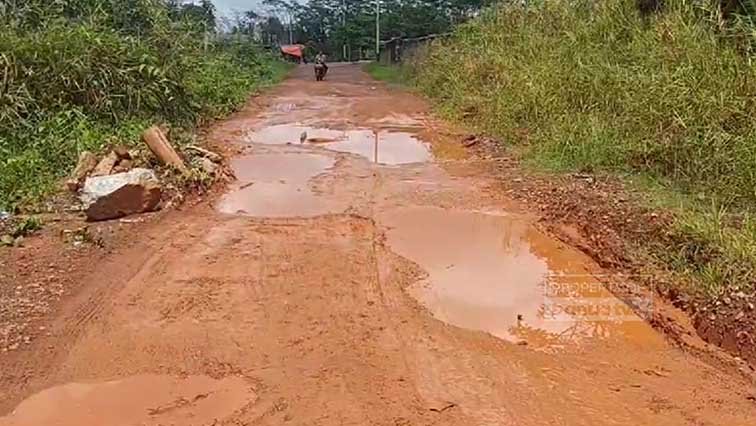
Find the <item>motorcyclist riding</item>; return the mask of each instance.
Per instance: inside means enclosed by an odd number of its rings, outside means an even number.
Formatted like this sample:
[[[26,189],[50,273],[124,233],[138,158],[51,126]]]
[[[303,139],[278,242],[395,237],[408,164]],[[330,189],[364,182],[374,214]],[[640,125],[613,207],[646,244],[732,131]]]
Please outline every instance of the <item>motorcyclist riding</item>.
[[[315,57],[315,61],[316,79],[319,80],[323,80],[328,70],[328,67],[326,61],[327,60],[326,56],[323,52],[319,52]]]
[[[321,64],[325,66],[327,68],[326,60],[327,60],[326,56],[322,51],[318,53],[315,58],[315,63],[317,64]]]

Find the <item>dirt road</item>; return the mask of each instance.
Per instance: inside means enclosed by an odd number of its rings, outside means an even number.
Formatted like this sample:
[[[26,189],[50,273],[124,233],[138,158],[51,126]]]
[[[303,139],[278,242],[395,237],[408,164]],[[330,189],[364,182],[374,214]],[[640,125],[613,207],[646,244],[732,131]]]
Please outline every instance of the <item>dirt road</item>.
[[[315,83],[308,67],[211,132],[213,141],[239,151],[232,164],[239,180],[214,202],[167,214],[154,223],[140,228],[138,241],[115,251],[83,278],[80,292],[66,300],[50,327],[46,349],[1,357],[0,425],[534,425],[753,425],[756,418],[756,392],[742,377],[724,372],[675,347],[604,289],[601,269],[579,252],[545,235],[532,224],[537,220],[507,200],[499,183],[462,149],[457,135],[428,116],[423,101],[369,80],[357,66],[333,66],[327,83]]]

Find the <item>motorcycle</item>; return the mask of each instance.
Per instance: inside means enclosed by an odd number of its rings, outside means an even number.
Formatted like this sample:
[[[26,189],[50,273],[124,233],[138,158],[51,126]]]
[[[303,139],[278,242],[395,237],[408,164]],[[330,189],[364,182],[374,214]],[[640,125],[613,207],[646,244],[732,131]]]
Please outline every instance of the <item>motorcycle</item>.
[[[315,65],[315,71],[316,81],[322,81],[324,80],[327,73],[327,67],[325,64],[319,63]]]

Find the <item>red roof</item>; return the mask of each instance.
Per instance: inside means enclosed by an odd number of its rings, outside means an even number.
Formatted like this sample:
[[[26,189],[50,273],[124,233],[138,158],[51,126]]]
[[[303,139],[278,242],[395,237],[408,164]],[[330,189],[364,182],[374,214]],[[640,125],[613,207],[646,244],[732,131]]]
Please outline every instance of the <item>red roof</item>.
[[[281,51],[285,54],[301,58],[304,54],[304,50],[305,46],[301,45],[284,45],[282,46],[281,47]]]

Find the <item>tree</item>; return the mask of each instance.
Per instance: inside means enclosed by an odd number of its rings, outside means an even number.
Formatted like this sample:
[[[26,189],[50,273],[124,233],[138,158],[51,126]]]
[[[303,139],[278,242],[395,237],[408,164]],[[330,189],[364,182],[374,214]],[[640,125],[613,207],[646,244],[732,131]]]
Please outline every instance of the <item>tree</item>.
[[[381,39],[389,39],[393,37],[415,37],[450,31],[452,27],[468,19],[484,6],[490,4],[493,0],[374,0],[370,1],[358,0],[311,0],[303,6],[297,6],[295,11],[297,32],[302,43],[313,44],[334,54],[349,56],[349,52],[367,52],[375,49],[375,17],[376,1],[380,1],[382,13],[381,18]],[[269,0],[277,4],[280,0]]]
[[[170,0],[168,3],[169,12],[172,20],[177,21],[183,21],[193,27],[204,32],[215,32],[217,28],[216,6],[209,0],[202,0],[198,3],[192,2],[183,2],[179,0]]]

